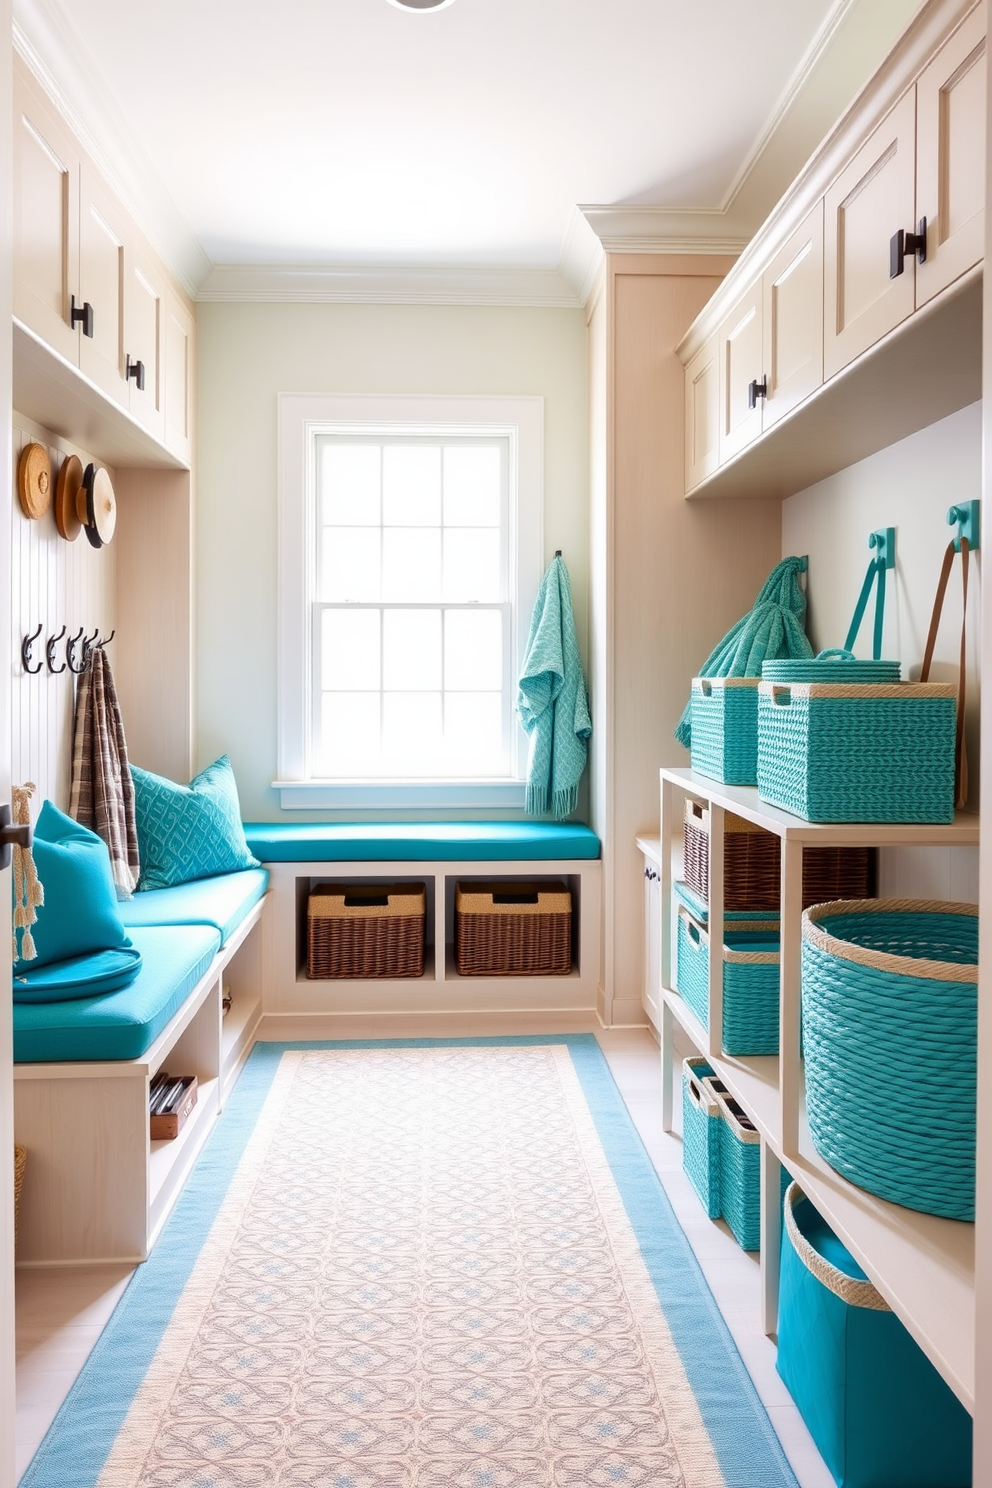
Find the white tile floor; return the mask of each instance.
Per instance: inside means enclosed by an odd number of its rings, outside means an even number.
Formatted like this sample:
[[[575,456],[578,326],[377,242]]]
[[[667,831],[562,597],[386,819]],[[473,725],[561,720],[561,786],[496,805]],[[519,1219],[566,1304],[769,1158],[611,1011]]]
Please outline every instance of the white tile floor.
[[[780,1438],[802,1488],[833,1488],[833,1482],[775,1370],[775,1346],[761,1333],[758,1259],[741,1251],[723,1223],[709,1221],[681,1168],[681,1139],[662,1132],[660,1060],[657,1045],[647,1029],[596,1030],[618,1086]],[[17,1474],[20,1478],[125,1287],[130,1271],[125,1266],[20,1270],[17,1276]],[[453,1026],[448,1032],[456,1037],[467,1030]]]

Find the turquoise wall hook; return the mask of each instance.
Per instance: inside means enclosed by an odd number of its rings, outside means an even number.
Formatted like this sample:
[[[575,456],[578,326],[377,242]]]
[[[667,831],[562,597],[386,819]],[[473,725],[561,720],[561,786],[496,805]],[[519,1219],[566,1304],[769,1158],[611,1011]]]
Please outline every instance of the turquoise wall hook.
[[[875,549],[877,565],[887,570],[895,568],[895,527],[890,527],[883,529],[878,529],[870,534],[868,540],[868,547]]]
[[[947,519],[948,525],[957,525],[958,530],[953,542],[956,551],[960,551],[961,539],[967,539],[970,553],[980,549],[980,500],[957,503],[948,510]]]

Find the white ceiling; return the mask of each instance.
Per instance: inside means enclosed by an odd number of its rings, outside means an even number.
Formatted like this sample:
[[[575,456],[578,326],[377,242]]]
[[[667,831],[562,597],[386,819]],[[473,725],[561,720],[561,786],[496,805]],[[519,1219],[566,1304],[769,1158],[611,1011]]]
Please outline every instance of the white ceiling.
[[[583,277],[575,234],[589,234],[576,205],[608,206],[606,220],[653,224],[653,235],[735,241],[747,236],[918,7],[918,0],[558,0],[459,0],[440,12],[409,13],[375,0],[15,0],[15,37],[171,259],[195,288],[209,281],[212,266],[361,267],[367,271],[526,270]]]

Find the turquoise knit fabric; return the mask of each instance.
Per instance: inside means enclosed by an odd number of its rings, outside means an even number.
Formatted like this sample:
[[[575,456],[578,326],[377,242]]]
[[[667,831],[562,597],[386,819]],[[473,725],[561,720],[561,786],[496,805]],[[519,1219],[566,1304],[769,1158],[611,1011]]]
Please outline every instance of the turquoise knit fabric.
[[[759,594],[751,611],[732,628],[710,655],[696,674],[701,677],[761,677],[763,661],[783,658],[800,659],[812,657],[813,651],[805,632],[806,596],[799,582],[799,574],[807,569],[806,557],[788,557],[776,565]],[[691,740],[691,699],[683,712],[675,731],[675,738],[688,748]]]
[[[519,684],[517,707],[522,726],[530,737],[525,808],[531,815],[550,812],[562,819],[577,808],[579,782],[586,763],[591,726],[586,685],[575,633],[570,584],[566,567],[560,556],[556,556],[546,570],[536,601]]]

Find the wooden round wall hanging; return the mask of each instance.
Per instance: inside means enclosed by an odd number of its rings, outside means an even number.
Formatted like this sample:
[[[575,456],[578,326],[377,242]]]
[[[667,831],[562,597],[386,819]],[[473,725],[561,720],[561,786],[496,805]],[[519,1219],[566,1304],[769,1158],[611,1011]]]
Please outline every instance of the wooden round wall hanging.
[[[31,442],[23,450],[18,461],[18,491],[21,508],[27,518],[40,519],[47,511],[51,503],[52,489],[51,465],[47,449],[39,443]]]
[[[80,533],[81,525],[77,512],[77,497],[82,482],[83,468],[80,459],[73,454],[65,458],[59,471],[56,493],[55,508],[56,526],[61,536],[68,541],[74,541]]]
[[[111,477],[105,468],[89,464],[85,470],[77,502],[77,511],[82,519],[86,536],[92,547],[99,548],[110,543],[114,534],[116,522],[116,499]],[[81,510],[85,502],[85,510]]]

